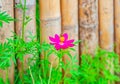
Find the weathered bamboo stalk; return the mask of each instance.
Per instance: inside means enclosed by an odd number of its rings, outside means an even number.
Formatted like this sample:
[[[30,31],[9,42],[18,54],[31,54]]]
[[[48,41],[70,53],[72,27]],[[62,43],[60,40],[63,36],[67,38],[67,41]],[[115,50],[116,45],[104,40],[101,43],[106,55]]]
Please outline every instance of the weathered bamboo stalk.
[[[99,0],[99,22],[100,26],[99,24],[100,30],[100,46],[101,48],[109,51],[113,51],[113,47],[115,46],[113,46],[114,38],[114,33],[113,35],[114,31],[113,16],[113,0]],[[110,73],[115,73],[113,71],[114,67],[113,69],[113,63],[112,65],[113,61],[108,59],[108,63],[112,66],[110,67],[107,66],[107,68],[112,72]],[[108,82],[110,82],[109,80]]]
[[[26,0],[26,4],[27,8],[26,12],[26,16],[28,16],[33,19],[28,23],[28,24],[25,29],[24,38],[25,41],[29,41],[31,39],[29,37],[31,32],[32,35],[36,35],[36,26],[35,17],[35,13],[36,9],[35,11],[36,5],[36,0]],[[22,10],[17,8],[15,10],[15,17],[19,20],[17,21],[15,27],[16,25],[15,29],[16,27],[16,34],[22,37],[22,25],[23,17]],[[25,69],[24,67],[25,70],[27,66],[28,69],[27,62],[27,61],[30,56],[31,55],[28,55],[24,57],[24,65]],[[18,62],[18,69],[21,70],[23,70],[21,68],[23,67],[21,62],[20,61],[19,59]],[[20,0],[15,0],[16,5],[17,4],[20,4]],[[22,0],[23,5],[24,4],[24,0]]]
[[[60,0],[39,0],[40,4],[40,13],[41,27],[40,31],[41,33],[41,43],[44,42],[49,42],[47,43],[51,42],[49,40],[49,36],[54,36],[56,34],[60,34],[61,32],[61,22],[60,7]],[[55,60],[57,59],[56,56],[52,55],[49,59],[52,64],[53,62],[53,66],[56,66],[58,63],[59,62]]]
[[[76,42],[78,39],[78,0],[61,0],[61,8],[62,12],[61,10],[62,25],[62,33],[67,33],[69,36],[68,40],[69,39],[74,39]],[[80,45],[78,45],[73,48],[77,51],[73,52],[72,51],[70,52],[72,56],[76,56],[76,58],[78,61],[79,64],[79,48],[78,50],[79,46]],[[69,61],[70,64],[70,57],[66,55],[63,57],[63,60],[65,63]]]
[[[13,37],[13,33],[12,33],[14,30],[14,22],[9,23],[11,24],[7,24],[5,23],[3,24],[3,28],[0,28],[0,42],[3,43],[6,41],[6,38],[11,38],[12,35]],[[0,3],[0,10],[2,11],[6,11],[9,15],[10,13],[10,16],[14,17],[14,11],[13,7],[14,9],[13,4],[14,6],[13,0],[9,1],[10,0],[1,0]],[[12,64],[12,66],[8,69],[9,73],[8,72],[10,83],[13,84],[14,84],[14,64]],[[7,74],[5,70],[0,70],[0,77],[3,77],[4,80],[6,80],[6,74]]]
[[[114,3],[115,9],[115,48],[116,54],[117,52],[120,56],[120,9],[119,11],[120,5],[120,0],[115,0],[115,5]]]
[[[120,0],[114,0],[114,4],[115,8],[114,7],[115,11],[114,9],[115,14],[114,12],[115,16],[115,51],[119,56],[119,63],[120,61],[120,8],[119,10],[120,6]],[[120,84],[120,82],[115,83],[118,84]]]
[[[79,23],[80,27],[79,25],[80,31],[80,39],[82,40],[81,45],[81,53],[87,53],[94,54],[95,50],[98,45],[98,0],[79,0]]]
[[[114,33],[113,35],[114,31],[113,25],[114,27],[113,22],[113,0],[100,0],[99,3],[99,16],[100,30],[100,47],[107,50],[112,51],[113,49]]]

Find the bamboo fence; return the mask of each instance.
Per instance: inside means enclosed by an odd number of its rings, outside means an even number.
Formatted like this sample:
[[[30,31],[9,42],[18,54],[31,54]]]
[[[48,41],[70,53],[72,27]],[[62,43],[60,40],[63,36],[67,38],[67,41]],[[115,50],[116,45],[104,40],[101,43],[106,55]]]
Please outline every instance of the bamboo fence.
[[[14,31],[14,23],[13,22],[9,24],[3,24],[3,28],[1,29],[0,30],[0,42],[2,43],[6,41],[6,38],[11,38],[12,34],[11,30],[12,31]],[[14,16],[14,5],[13,7],[14,3],[13,0],[11,0],[11,2],[8,0],[0,0],[0,11],[7,11],[7,13],[9,13],[13,18]],[[7,75],[9,75],[10,83],[13,84],[14,80],[14,66],[12,63],[12,65],[9,69],[8,71],[11,72]],[[0,70],[0,77],[1,77],[5,78],[3,79],[6,80],[6,77],[5,77],[7,73],[4,69],[4,71],[2,70]]]
[[[40,25],[41,43],[45,41],[49,43],[48,35],[49,36],[54,36],[54,34],[60,34],[65,33],[65,32],[69,34],[69,39],[73,39],[77,40],[79,39],[83,41],[79,44],[80,45],[74,47],[76,50],[76,52],[71,52],[74,57],[75,55],[79,62],[80,60],[80,54],[85,53],[87,53],[94,54],[96,47],[99,46],[104,49],[111,51],[114,50],[119,54],[120,54],[120,0],[39,0],[40,14],[40,20],[41,24]],[[5,39],[12,36],[12,32],[10,31],[14,31],[19,35],[21,35],[21,29],[22,27],[21,22],[22,12],[20,9],[14,8],[15,4],[19,4],[19,0],[11,0],[11,2],[8,0],[0,0],[0,10],[4,10],[5,11],[13,17],[19,19],[19,21],[13,22],[9,24],[4,24],[4,28],[0,29],[0,42],[2,43],[6,41]],[[26,30],[25,31],[25,37],[24,37],[26,41],[29,41],[28,36],[28,32],[32,32],[33,35],[36,35],[35,9],[36,5],[35,0],[27,0],[27,6],[28,8],[27,13],[32,19],[28,25]],[[9,77],[11,81],[11,84],[15,83],[14,82],[14,65],[11,66],[9,70]],[[50,59],[49,57],[51,63],[53,63],[55,67],[59,61],[55,61],[55,59],[56,59],[53,54]],[[4,75],[6,72],[2,70],[0,70],[0,76],[4,78],[5,78]],[[66,60],[70,60],[67,56],[63,56],[63,61],[66,62]],[[21,64],[18,59],[18,68],[20,71],[21,67]],[[25,58],[25,63],[27,60],[27,58]],[[29,56],[30,55],[26,56],[29,57]]]

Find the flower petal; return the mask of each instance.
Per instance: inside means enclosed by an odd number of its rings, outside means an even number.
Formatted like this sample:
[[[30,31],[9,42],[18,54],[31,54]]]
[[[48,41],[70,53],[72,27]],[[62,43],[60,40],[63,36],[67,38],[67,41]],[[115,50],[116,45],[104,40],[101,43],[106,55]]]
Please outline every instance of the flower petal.
[[[67,43],[69,44],[74,42],[73,38],[72,40],[68,40]]]
[[[55,38],[49,36],[49,40],[53,42],[57,41],[56,40]]]
[[[60,45],[63,50],[64,49],[68,48],[68,45],[65,43],[61,44]]]
[[[68,35],[69,34],[65,33],[61,36],[64,36],[66,42],[67,38],[68,40]]]
[[[73,47],[75,45],[73,44],[68,44],[69,47]]]
[[[60,38],[58,34],[55,34],[55,38],[56,42],[60,42]]]
[[[61,46],[58,44],[55,45],[56,50],[60,50]]]
[[[61,49],[62,48],[63,49],[67,49],[69,47],[66,45],[62,45]]]

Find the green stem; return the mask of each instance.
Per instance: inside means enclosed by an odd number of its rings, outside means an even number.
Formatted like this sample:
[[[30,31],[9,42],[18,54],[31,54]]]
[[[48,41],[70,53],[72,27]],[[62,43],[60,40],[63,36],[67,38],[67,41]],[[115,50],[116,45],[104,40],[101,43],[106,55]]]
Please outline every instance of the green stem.
[[[59,60],[57,67],[55,68],[57,69],[55,70],[60,69],[60,61],[61,63],[63,53],[60,51],[61,55],[61,56],[58,57],[58,62]]]
[[[35,83],[31,70],[29,65],[30,74],[32,79],[32,83],[35,84]]]
[[[24,84],[24,59],[23,57],[22,68],[21,72],[22,80],[22,84]]]
[[[50,71],[49,75],[48,84],[50,84],[51,77],[52,69],[52,65],[51,63]]]
[[[44,53],[44,59],[42,67],[43,68],[42,73],[43,71],[43,78],[46,78],[46,71],[47,73],[46,69],[46,65],[47,67],[46,62],[46,52],[42,52]]]
[[[25,24],[26,12],[26,0],[24,0],[24,5],[22,11],[23,9],[23,13],[22,22],[22,38],[24,41],[24,36],[25,28]],[[21,2],[21,4],[22,4],[22,3]]]
[[[41,83],[39,84],[43,84],[41,76],[39,74],[39,77],[41,81]]]
[[[24,0],[24,3],[22,9],[22,15],[23,13],[22,18],[22,39],[24,40],[25,27],[25,23],[26,13],[26,0]],[[21,73],[22,77],[21,80],[22,78],[22,84],[24,84],[24,77],[23,79],[24,71],[24,59],[23,57],[22,68]],[[22,1],[19,3],[22,4]]]
[[[61,58],[59,58],[59,69],[60,71],[60,66]]]

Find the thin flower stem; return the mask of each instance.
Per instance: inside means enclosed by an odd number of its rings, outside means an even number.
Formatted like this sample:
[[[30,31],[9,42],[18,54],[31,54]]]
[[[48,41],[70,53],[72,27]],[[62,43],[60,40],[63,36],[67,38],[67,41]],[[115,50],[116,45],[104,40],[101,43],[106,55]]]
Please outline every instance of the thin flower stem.
[[[63,55],[62,51],[60,49],[60,54],[61,54],[58,58],[59,63],[58,64],[56,68],[57,69],[55,70],[60,69],[60,63],[62,59],[62,55]]]
[[[30,74],[32,79],[32,83],[35,84],[35,83],[31,70],[29,65]]]
[[[41,76],[39,74],[39,77],[41,81],[41,83],[39,84],[43,84]]]
[[[44,62],[43,69],[44,73],[43,71],[44,77],[45,79],[46,77],[46,72],[47,74],[46,69],[47,64],[46,66],[47,55],[46,57],[47,54],[45,50],[44,55]]]
[[[23,59],[22,66],[21,75],[22,79],[21,77],[22,81],[22,84],[24,84],[24,77],[23,79],[24,75],[24,61]]]
[[[51,77],[52,69],[52,62],[51,64],[49,76],[48,84],[50,84]]]

